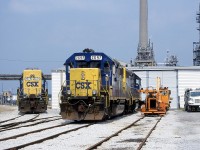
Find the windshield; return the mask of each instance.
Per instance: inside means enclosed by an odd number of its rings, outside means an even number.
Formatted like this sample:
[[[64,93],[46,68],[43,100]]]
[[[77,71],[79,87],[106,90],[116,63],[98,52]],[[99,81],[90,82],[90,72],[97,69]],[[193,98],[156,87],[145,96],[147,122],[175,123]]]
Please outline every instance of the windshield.
[[[77,68],[100,68],[100,62],[99,61],[87,62],[83,61],[79,61],[78,63],[77,61]]]
[[[200,92],[191,92],[191,96],[193,97],[198,96],[200,96]]]

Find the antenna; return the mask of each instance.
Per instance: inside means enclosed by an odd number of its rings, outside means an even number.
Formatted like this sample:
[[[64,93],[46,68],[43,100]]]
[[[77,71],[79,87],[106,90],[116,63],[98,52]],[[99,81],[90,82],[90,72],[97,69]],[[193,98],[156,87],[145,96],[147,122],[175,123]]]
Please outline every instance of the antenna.
[[[3,89],[4,87],[2,82],[2,92],[5,90]]]

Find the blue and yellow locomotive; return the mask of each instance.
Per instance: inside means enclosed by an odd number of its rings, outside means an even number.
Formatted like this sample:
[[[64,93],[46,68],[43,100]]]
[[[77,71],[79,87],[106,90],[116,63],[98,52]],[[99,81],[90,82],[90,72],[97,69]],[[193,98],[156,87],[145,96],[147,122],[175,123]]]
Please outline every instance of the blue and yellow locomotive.
[[[44,112],[47,110],[48,98],[48,93],[47,84],[45,79],[41,70],[35,69],[25,69],[22,74],[21,78],[20,79],[20,88],[17,89],[17,98],[18,108],[20,112],[25,113],[33,113]]]
[[[109,57],[103,53],[97,52],[93,52],[95,51],[90,49],[86,49],[79,53],[75,53],[67,59],[64,65],[66,66],[66,81],[61,89],[61,100],[60,105],[61,111],[61,115],[63,119],[76,120],[100,120],[108,118],[124,113],[133,112],[136,106],[136,103],[140,101],[141,99],[140,93],[138,91],[140,88],[141,83],[141,79],[135,74],[124,67],[117,61]]]

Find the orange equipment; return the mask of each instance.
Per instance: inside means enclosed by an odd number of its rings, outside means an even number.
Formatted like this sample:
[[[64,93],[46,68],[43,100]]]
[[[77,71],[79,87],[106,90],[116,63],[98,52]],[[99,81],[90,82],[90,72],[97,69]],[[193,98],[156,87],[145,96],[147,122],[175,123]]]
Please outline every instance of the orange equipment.
[[[155,89],[150,89],[148,88],[144,90],[145,89],[138,90],[141,92],[146,94],[145,102],[146,103],[141,106],[141,112],[145,115],[163,115],[167,113],[165,112],[169,109],[170,105],[170,97],[171,91],[167,88],[169,87],[160,87],[160,78],[157,78],[157,88]]]

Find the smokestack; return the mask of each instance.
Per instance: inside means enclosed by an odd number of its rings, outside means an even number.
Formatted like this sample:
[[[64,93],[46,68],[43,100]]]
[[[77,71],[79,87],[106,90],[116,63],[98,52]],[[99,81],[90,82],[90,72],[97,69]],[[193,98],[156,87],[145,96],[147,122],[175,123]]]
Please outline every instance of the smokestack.
[[[149,42],[151,41],[148,41],[148,9],[147,0],[140,0],[140,13],[139,36],[139,42],[137,50],[137,55],[135,61],[134,66],[155,66],[156,64],[154,57],[153,46],[154,45]]]
[[[146,49],[148,45],[148,7],[147,0],[140,0],[140,21],[139,32],[140,30],[139,37],[139,44],[142,49]]]

